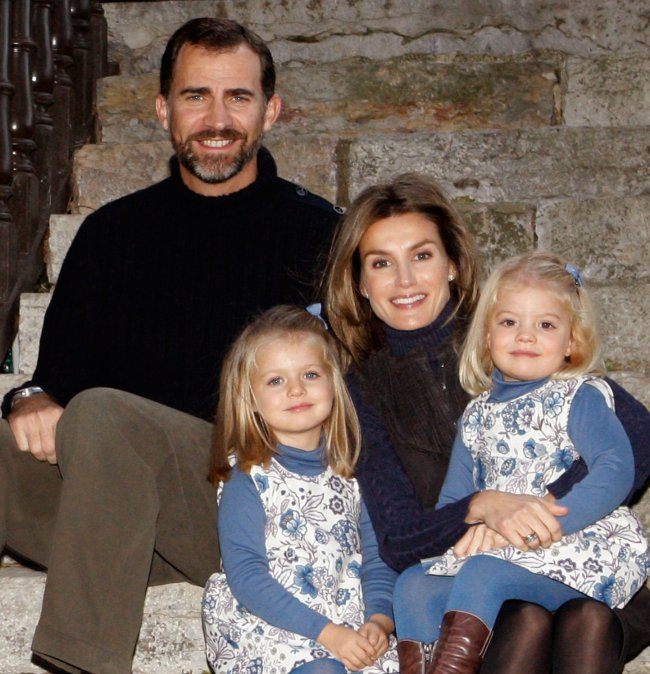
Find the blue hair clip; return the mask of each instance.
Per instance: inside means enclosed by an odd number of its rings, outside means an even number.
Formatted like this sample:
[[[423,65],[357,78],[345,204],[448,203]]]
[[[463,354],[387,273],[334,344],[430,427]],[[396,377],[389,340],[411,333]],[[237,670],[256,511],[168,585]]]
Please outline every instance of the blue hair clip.
[[[569,273],[573,278],[577,287],[583,287],[584,285],[582,278],[577,268],[569,263],[565,263],[565,271]]]
[[[306,309],[308,312],[320,320],[324,324],[325,329],[329,329],[328,325],[324,318],[321,316],[322,307],[321,303],[314,303],[307,306]]]

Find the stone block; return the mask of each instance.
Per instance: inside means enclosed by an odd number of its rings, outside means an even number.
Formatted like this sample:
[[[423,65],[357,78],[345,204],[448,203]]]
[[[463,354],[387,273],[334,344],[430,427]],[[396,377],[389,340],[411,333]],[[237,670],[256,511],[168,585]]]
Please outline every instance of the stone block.
[[[269,44],[275,59],[280,63],[295,61],[329,62],[339,60],[341,55],[380,59],[410,54],[481,54],[506,56],[541,50],[554,50],[581,56],[605,55],[611,52],[648,54],[650,42],[650,27],[646,20],[647,0],[612,2],[605,0],[566,0],[551,3],[531,2],[514,4],[505,0],[457,0],[404,0],[394,3],[371,0],[342,0],[335,3],[315,2],[304,3],[262,2],[255,0],[185,0],[181,2],[102,2],[109,25],[110,59],[119,63],[124,75],[157,70],[166,40],[173,31],[188,19],[199,16],[224,16],[240,21],[259,33]]]
[[[17,373],[15,374],[0,374],[0,402],[8,391],[21,385],[28,379],[28,375]]]
[[[650,375],[646,375],[636,372],[621,370],[609,373],[609,376],[620,384],[625,388],[650,410]]]
[[[355,137],[380,130],[413,131],[435,129],[440,131],[465,128],[510,128],[524,126],[548,126],[553,116],[553,94],[556,64],[551,61],[492,61],[480,63],[468,61],[443,62],[428,54],[370,61],[358,58],[349,58],[326,64],[292,64],[279,69],[278,90],[286,102],[282,118],[293,126],[313,132],[336,132],[346,137]]]
[[[170,143],[165,141],[129,144],[87,145],[75,153],[73,172],[74,193],[73,200],[73,209],[76,213],[87,214],[107,202],[147,186],[164,178],[169,174],[169,160],[173,153]],[[300,135],[290,139],[279,134],[268,136],[267,146],[276,157],[280,175],[294,180],[314,192],[335,201],[337,185],[336,170],[336,157],[337,139],[331,137]]]
[[[335,136],[323,135],[294,136],[290,134],[272,133],[265,142],[275,159],[278,167],[278,174],[284,178],[292,181],[325,198],[334,204],[338,203],[338,192],[339,182],[337,158],[338,152],[338,140]]]
[[[85,215],[53,215],[50,217],[49,228],[45,248],[45,259],[48,278],[49,282],[54,284],[57,282],[60,269],[68,249],[75,235],[84,219]]]
[[[534,231],[535,209],[525,204],[510,203],[490,204],[481,204],[459,201],[456,205],[467,226],[475,235],[481,263],[484,275],[490,271],[501,261],[507,258],[524,252],[532,248],[534,244]]]
[[[553,60],[537,61],[522,59],[483,62],[463,61],[443,62],[430,55],[415,55],[378,61],[350,58],[327,64],[287,64],[278,68],[278,94],[283,98],[283,110],[274,133],[336,133],[344,137],[354,137],[378,131],[411,131],[435,129],[439,131],[467,128],[515,128],[525,126],[548,126],[553,118],[557,63]],[[98,93],[98,109],[103,143],[163,140],[167,135],[156,119],[153,102],[158,90],[158,79],[153,73],[139,76],[108,77],[101,81]]]
[[[564,106],[564,121],[567,126],[650,126],[650,62],[646,54],[625,58],[613,57],[591,58],[568,58],[566,63],[567,83]]]
[[[159,89],[157,74],[145,74],[138,76],[125,76],[109,77],[99,80],[97,88],[97,107],[99,132],[102,143],[138,143],[168,139],[168,133],[161,127],[155,112],[155,98]]]
[[[630,196],[646,193],[650,186],[650,173],[648,169],[648,134],[645,128],[559,128],[555,127],[507,131],[464,131],[440,133],[389,134],[351,141],[349,151],[349,193],[354,196],[364,187],[405,171],[417,171],[432,174],[453,197],[464,197],[483,202],[535,202],[552,199]]]
[[[143,622],[134,660],[133,674],[208,674],[205,658],[200,613],[201,588],[185,583],[151,587],[147,592]],[[45,574],[18,567],[12,566],[0,569],[0,582],[2,589],[0,596],[0,612],[3,617],[0,626],[0,639],[3,644],[2,674],[45,674],[45,670],[32,663],[30,645],[34,630],[39,617],[45,578]]]
[[[616,281],[632,283],[650,280],[650,195],[603,199],[592,199],[548,200],[541,202],[537,210],[535,228],[539,248],[557,253],[569,259],[577,265],[587,280],[602,282]]]
[[[616,371],[620,370],[631,371],[650,376],[650,354],[648,350],[648,336],[650,332],[650,281],[621,284],[608,284],[590,288],[597,316],[604,354],[608,369]]]
[[[151,143],[140,143],[129,145],[85,145],[75,153],[73,167],[73,199],[72,210],[77,214],[86,215],[105,203],[150,185],[165,178],[169,172],[168,161],[172,154],[172,150],[168,140]]]
[[[14,345],[14,362],[18,372],[22,374],[31,376],[35,369],[38,356],[39,344],[44,315],[51,298],[51,293],[23,293],[20,299],[18,335]]]

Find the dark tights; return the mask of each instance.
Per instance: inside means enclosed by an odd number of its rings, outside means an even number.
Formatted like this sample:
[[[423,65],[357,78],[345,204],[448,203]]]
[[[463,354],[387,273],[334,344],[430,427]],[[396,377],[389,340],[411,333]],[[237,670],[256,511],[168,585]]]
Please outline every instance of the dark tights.
[[[553,616],[545,609],[535,604],[512,600],[504,603],[496,621],[493,637],[480,670],[481,674],[544,674],[550,674],[550,657],[552,641]]]
[[[553,615],[540,606],[517,601],[509,601],[505,603],[496,622],[494,635],[481,670],[481,674],[556,674],[618,674],[623,671],[623,632],[618,617],[604,604],[590,599],[576,599],[565,604]]]
[[[556,612],[554,620],[553,647],[553,674],[620,674],[624,668],[623,640],[624,636],[621,624],[614,612],[601,602],[587,599],[577,599],[566,603]]]

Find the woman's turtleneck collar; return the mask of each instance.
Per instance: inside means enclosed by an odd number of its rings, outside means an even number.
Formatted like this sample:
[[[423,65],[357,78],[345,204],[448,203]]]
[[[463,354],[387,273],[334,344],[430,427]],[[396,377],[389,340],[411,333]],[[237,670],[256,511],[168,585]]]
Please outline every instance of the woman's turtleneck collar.
[[[492,376],[492,380],[493,386],[488,399],[491,402],[506,402],[527,394],[534,390],[549,380],[549,377],[543,377],[538,379],[522,381],[518,380],[514,381],[505,380],[502,374],[498,369],[494,369]]]
[[[278,442],[277,449],[276,460],[286,469],[304,476],[314,476],[324,472],[327,466],[327,460],[324,440],[319,447],[312,451],[307,451],[279,443]]]
[[[452,338],[458,326],[457,321],[452,315],[456,305],[454,300],[450,299],[436,319],[430,325],[414,330],[399,330],[392,328],[386,324],[382,324],[387,344],[392,354],[396,356],[403,356],[420,346],[428,353],[449,342]]]
[[[175,201],[182,203],[182,207],[186,208],[188,203],[195,207],[205,207],[209,208],[215,205],[226,208],[234,207],[251,206],[258,208],[267,207],[263,197],[269,190],[270,185],[273,179],[277,178],[277,167],[271,154],[266,148],[260,147],[257,157],[257,177],[252,183],[241,189],[231,193],[219,196],[206,196],[195,192],[185,185],[182,179],[177,157],[170,158],[171,183],[174,191]]]

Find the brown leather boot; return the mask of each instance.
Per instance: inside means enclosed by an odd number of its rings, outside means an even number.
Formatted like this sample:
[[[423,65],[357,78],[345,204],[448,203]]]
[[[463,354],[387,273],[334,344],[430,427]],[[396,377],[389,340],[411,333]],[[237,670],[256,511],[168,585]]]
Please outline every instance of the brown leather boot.
[[[480,668],[493,632],[477,617],[472,614],[461,611],[448,611],[443,617],[441,628],[440,637],[436,645],[429,674],[477,674]]]
[[[399,670],[400,674],[428,674],[430,668],[432,652],[433,648],[432,644],[425,644],[418,641],[406,640],[399,640],[397,644],[397,650],[399,662]]]

